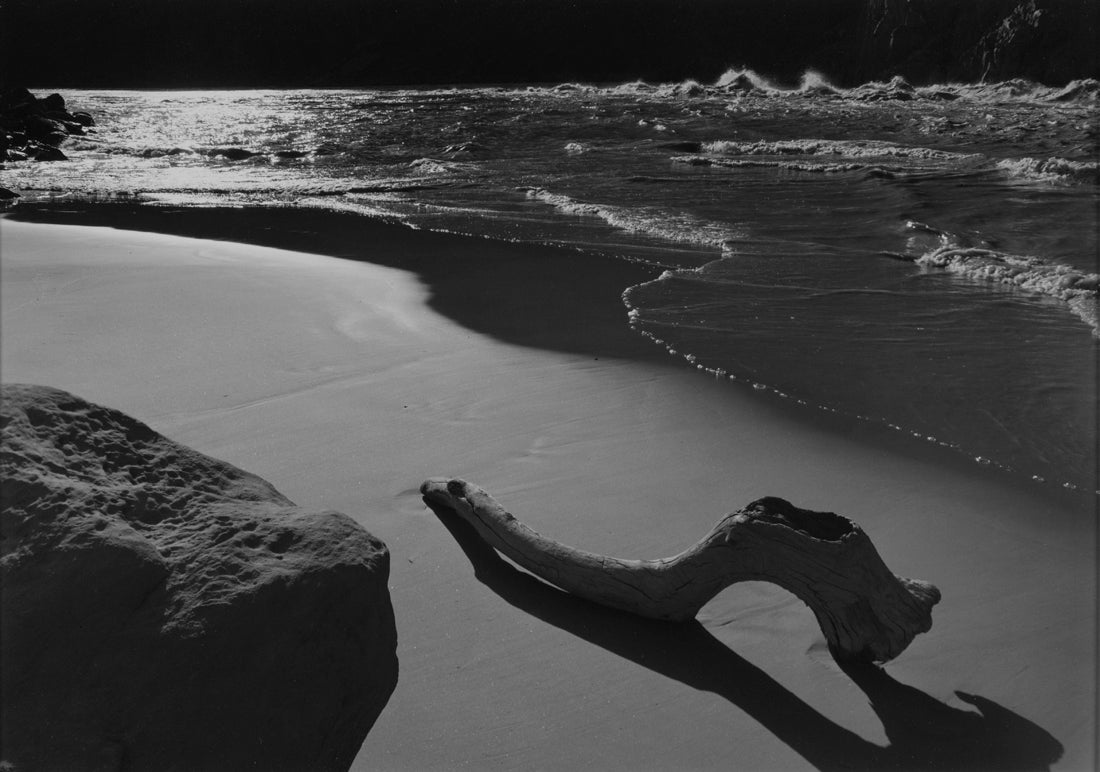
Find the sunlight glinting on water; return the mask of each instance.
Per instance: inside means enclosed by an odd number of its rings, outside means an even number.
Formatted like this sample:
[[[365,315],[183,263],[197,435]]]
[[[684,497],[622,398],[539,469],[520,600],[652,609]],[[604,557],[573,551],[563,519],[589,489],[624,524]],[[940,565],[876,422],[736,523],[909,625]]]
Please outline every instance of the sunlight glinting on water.
[[[1094,118],[1098,84],[1081,80],[1058,90],[1024,82],[914,87],[900,79],[840,90],[819,73],[807,72],[798,87],[783,89],[751,70],[730,70],[713,84],[685,83],[416,90],[62,92],[68,101],[97,115],[96,131],[66,144],[70,162],[9,165],[5,182],[31,198],[76,193],[101,198],[133,197],[181,205],[250,205],[320,207],[497,239],[566,245],[656,265],[654,281],[624,290],[631,327],[683,356],[689,365],[797,404],[868,421],[1030,479],[1095,490],[1096,218],[1098,195]]]

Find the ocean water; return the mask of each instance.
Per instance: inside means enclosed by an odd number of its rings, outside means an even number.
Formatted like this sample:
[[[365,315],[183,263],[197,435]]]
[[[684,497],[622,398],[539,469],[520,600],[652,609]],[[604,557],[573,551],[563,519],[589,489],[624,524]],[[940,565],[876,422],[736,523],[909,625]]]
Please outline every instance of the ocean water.
[[[808,416],[826,412],[1033,484],[1093,495],[1097,489],[1098,94],[1095,80],[1054,89],[1023,81],[914,87],[900,79],[841,90],[813,72],[796,88],[780,88],[754,72],[731,70],[714,83],[516,86],[404,90],[194,91],[61,91],[71,107],[93,113],[97,130],[64,146],[70,162],[7,164],[0,181],[30,199],[139,199],[155,205],[317,207],[487,238],[557,245],[653,265],[653,281],[623,288],[623,321],[683,364],[762,400],[781,400]]]

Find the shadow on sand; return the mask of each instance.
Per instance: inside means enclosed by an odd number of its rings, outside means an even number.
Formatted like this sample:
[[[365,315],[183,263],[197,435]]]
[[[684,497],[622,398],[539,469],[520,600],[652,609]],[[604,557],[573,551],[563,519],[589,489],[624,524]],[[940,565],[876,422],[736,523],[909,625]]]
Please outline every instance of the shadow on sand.
[[[130,203],[68,201],[63,204],[21,204],[4,215],[24,222],[106,227],[248,244],[367,262],[412,272],[429,288],[428,306],[465,327],[508,343],[549,350],[604,357],[617,357],[665,363],[669,358],[664,350],[630,329],[621,296],[625,288],[657,277],[659,268],[553,246],[514,243],[447,233],[422,231],[353,214],[303,208],[219,208],[152,206]]]
[[[878,667],[867,665],[844,667],[844,672],[867,694],[891,744],[881,747],[830,720],[713,636],[699,622],[671,623],[650,620],[603,607],[567,594],[512,566],[480,538],[471,526],[445,508],[428,504],[458,543],[475,569],[475,577],[508,603],[548,623],[647,668],[699,690],[713,692],[739,707],[819,770],[1045,770],[1062,755],[1062,745],[1042,728],[986,698],[956,692],[959,698],[981,712],[955,709],[912,687],[899,683]]]
[[[650,367],[692,368],[630,327],[621,295],[628,287],[655,279],[663,268],[557,246],[522,244],[411,228],[358,215],[305,208],[153,206],[136,202],[64,201],[23,203],[3,213],[4,218],[31,223],[104,227],[248,244],[370,263],[412,272],[427,289],[427,306],[465,328],[509,344],[600,359],[613,358],[644,362]],[[746,383],[729,384],[729,394],[752,395],[753,410],[785,417],[892,452],[957,470],[962,456],[931,443],[913,443],[907,434],[844,414],[805,409],[793,400],[763,398]],[[964,468],[971,474],[990,474],[1001,484],[1010,483],[996,467],[977,467],[966,457]],[[1034,483],[1023,476],[1014,483],[1032,496]]]

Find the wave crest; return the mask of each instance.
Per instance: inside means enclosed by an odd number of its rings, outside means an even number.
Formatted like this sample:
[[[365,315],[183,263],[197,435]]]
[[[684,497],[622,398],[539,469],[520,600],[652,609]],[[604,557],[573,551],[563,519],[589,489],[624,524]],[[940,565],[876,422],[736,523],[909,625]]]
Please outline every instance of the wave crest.
[[[838,86],[827,74],[811,69],[804,71],[796,85],[785,85],[751,68],[745,67],[730,67],[709,85],[690,78],[676,83],[651,84],[640,80],[611,86],[574,83],[564,83],[551,87],[548,91],[564,94],[579,92],[627,95],[646,93],[668,98],[739,96],[773,97],[802,96],[825,96],[864,102],[925,100],[932,101],[950,101],[958,99],[979,102],[1029,101],[1091,104],[1100,101],[1100,81],[1089,78],[1075,80],[1063,86],[1053,87],[1025,79],[1015,79],[986,83],[945,83],[916,86],[900,75],[885,81],[871,81],[851,87]]]
[[[686,214],[678,214],[663,210],[594,204],[576,200],[566,195],[554,193],[542,188],[526,189],[526,198],[547,204],[565,214],[596,217],[613,227],[630,233],[675,243],[721,249],[725,249],[739,234],[731,233],[727,227],[719,223],[706,222]]]
[[[1100,184],[1100,166],[1097,161],[1076,161],[1058,157],[1052,157],[1045,159],[1025,157],[1016,159],[1004,159],[997,162],[997,167],[1013,177],[1048,182],[1067,182]]]
[[[1047,262],[1040,257],[1016,255],[988,248],[961,245],[952,235],[919,222],[909,221],[907,229],[938,237],[940,244],[912,260],[919,266],[937,269],[974,279],[1015,286],[1023,290],[1066,301],[1077,315],[1092,327],[1095,336],[1100,337],[1100,314],[1097,309],[1100,298],[1100,274],[1086,272],[1065,264]]]
[[[728,140],[719,140],[703,143],[702,149],[706,154],[745,156],[778,156],[789,155],[812,156],[826,155],[850,158],[914,158],[924,160],[955,160],[970,157],[964,154],[924,147],[900,145],[880,140],[847,140],[798,139],[788,140],[747,142]]]

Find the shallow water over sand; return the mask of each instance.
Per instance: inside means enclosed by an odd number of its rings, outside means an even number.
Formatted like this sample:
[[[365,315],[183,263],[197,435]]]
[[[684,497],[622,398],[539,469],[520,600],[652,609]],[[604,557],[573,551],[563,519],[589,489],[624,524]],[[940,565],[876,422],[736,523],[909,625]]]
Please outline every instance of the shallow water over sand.
[[[842,91],[811,77],[799,90],[778,91],[750,73],[731,73],[712,87],[697,84],[367,91],[65,92],[68,102],[98,116],[98,133],[69,142],[70,163],[8,165],[3,184],[31,193],[144,198],[181,205],[275,205],[332,209],[497,239],[565,245],[656,265],[660,278],[622,289],[631,325],[704,372],[768,398],[851,417],[1045,485],[1096,490],[1096,407],[1097,175],[1094,83],[1060,91],[1023,83],[913,88],[899,81]]]

